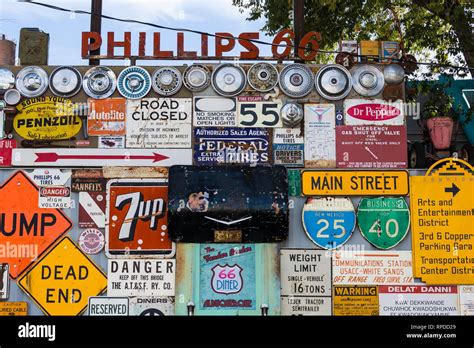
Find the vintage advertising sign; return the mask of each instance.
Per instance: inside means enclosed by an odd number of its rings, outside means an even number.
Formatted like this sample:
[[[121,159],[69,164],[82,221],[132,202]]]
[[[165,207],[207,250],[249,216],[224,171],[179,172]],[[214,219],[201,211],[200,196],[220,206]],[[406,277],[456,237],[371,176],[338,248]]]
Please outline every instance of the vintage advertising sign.
[[[412,271],[412,255],[411,251],[392,251],[388,252],[376,251],[366,251],[338,250],[333,252],[333,285],[372,285],[395,284],[413,284],[414,282]]]
[[[183,50],[186,46],[184,32],[177,32],[175,50],[160,50],[161,32],[148,33],[133,36],[139,38],[137,43],[134,39],[133,46],[137,48],[137,53],[133,55],[139,59],[162,59],[171,60],[175,59],[194,60],[221,60],[230,59],[255,60],[260,58],[260,47],[248,39],[259,41],[260,32],[245,32],[233,35],[229,33],[216,33],[216,39],[210,40],[208,35],[203,33],[200,38],[201,48],[200,52]],[[294,42],[296,33],[289,29],[284,29],[276,34],[272,42],[272,56],[264,59],[280,60],[294,58],[289,56],[293,53],[293,47],[299,47],[296,54],[300,59],[312,61],[318,55],[319,44],[322,40],[321,33],[312,31],[307,32],[298,42]],[[107,32],[107,35],[96,32],[82,32],[81,56],[85,59],[93,55],[95,50],[100,51],[101,46],[107,42],[107,55],[100,58],[115,59],[123,59],[130,58],[132,53],[132,36],[131,32],[117,33],[117,38],[114,32]],[[238,57],[231,57],[223,54],[232,51],[235,47],[239,49]],[[123,47],[123,55],[116,55],[114,51],[115,47]],[[214,56],[209,54],[209,45],[215,44],[212,48]],[[147,56],[146,51],[153,50],[153,55]],[[310,50],[305,49],[309,46]],[[147,39],[147,35],[151,36]]]
[[[214,127],[204,128],[194,127],[194,165],[201,165],[232,164],[267,164],[271,163],[271,156],[270,151],[271,147],[269,130],[262,128],[220,128]]]
[[[107,185],[106,228],[106,253],[108,257],[135,257],[139,256],[148,257],[158,256],[173,257],[175,250],[175,246],[168,237],[168,213],[167,209],[168,195],[167,179],[118,179],[109,181]]]
[[[359,125],[404,125],[404,109],[403,102],[400,100],[393,102],[389,102],[379,99],[370,100],[364,99],[346,99],[344,102],[344,121],[346,126]]]
[[[137,100],[127,100],[126,148],[190,148],[192,132],[191,129],[192,119],[191,98],[146,98]]]
[[[0,263],[5,262],[10,265],[10,276],[15,279],[38,257],[52,244],[60,237],[72,228],[72,222],[61,210],[50,208],[39,208],[38,199],[38,188],[30,178],[23,171],[18,171],[5,181],[0,189],[0,209],[1,213],[0,236]]]
[[[73,192],[79,192],[83,191],[92,192],[105,192],[106,179],[104,177],[102,169],[76,169],[72,171],[72,182],[71,187]]]
[[[459,315],[458,300],[458,291],[456,286],[435,286],[413,285],[404,285],[394,286],[384,285],[379,287],[380,316],[445,316],[449,315],[454,316]]]
[[[382,58],[389,59],[397,59],[399,55],[400,50],[400,46],[399,42],[393,41],[382,41],[381,44],[382,54]]]
[[[308,196],[403,196],[407,195],[409,191],[409,175],[407,171],[312,171],[304,170],[301,175],[302,177],[302,194]]]
[[[358,126],[340,126],[336,127],[336,167],[341,168],[407,168],[407,153],[406,149],[407,143],[407,131],[406,126],[379,126],[375,125],[367,126],[360,125]]]
[[[305,167],[317,167],[336,168],[335,119],[335,106],[332,104],[305,104],[304,111],[305,158]]]
[[[280,249],[281,300],[281,315],[331,315],[331,257],[330,253],[324,251],[304,249]]]
[[[177,283],[175,311],[177,315],[189,315],[190,310],[196,315],[262,315],[262,308],[268,308],[268,315],[280,315],[280,278],[278,273],[279,255],[277,245],[268,243],[214,244],[178,243]],[[191,302],[192,306],[188,306]]]
[[[459,299],[459,303],[460,315],[469,316],[470,316],[474,315],[474,286],[469,286],[463,285],[458,287]]]
[[[89,297],[88,314],[90,316],[129,316],[129,297],[105,297],[101,296],[99,297]]]
[[[9,264],[5,263],[0,263],[0,300],[4,300],[8,299],[9,295]]]
[[[12,164],[12,150],[17,147],[17,143],[15,139],[11,139],[7,140],[6,139],[2,139],[1,141],[0,139],[0,167],[10,167]]]
[[[129,316],[169,316],[174,315],[174,311],[175,297],[130,297],[130,305]]]
[[[400,243],[406,236],[408,232],[410,224],[410,213],[408,205],[403,197],[396,198],[384,197],[378,198],[362,198],[359,203],[357,214],[357,218],[359,229],[366,240],[379,249],[391,249]]]
[[[375,316],[379,315],[379,305],[378,290],[377,286],[359,286],[334,286],[333,289],[334,293],[333,298],[333,314],[336,316]]]
[[[121,149],[126,147],[125,144],[125,137],[123,136],[99,136],[98,139],[98,148],[105,149],[111,149],[109,148],[117,149]]]
[[[199,278],[200,300],[198,305],[200,310],[214,310],[239,309],[239,311],[252,310],[256,309],[256,281],[255,244],[228,244],[214,245],[200,244],[200,273]]]
[[[31,172],[25,172],[35,183],[38,186],[48,187],[49,186],[66,186],[68,182],[71,178],[72,172],[69,170],[53,169],[50,168],[46,169],[35,169]]]
[[[79,217],[78,224],[79,228],[93,228],[100,229],[105,228],[105,221],[106,199],[105,201],[106,194],[105,190],[102,192],[79,192]]]
[[[85,149],[69,148],[65,149],[61,148],[44,148],[42,149],[13,149],[13,166],[27,166],[42,167],[46,166],[61,167],[92,167],[115,166],[124,166],[128,167],[135,166],[169,166],[179,164],[191,164],[192,160],[192,149],[107,149],[89,148]]]
[[[238,104],[238,127],[282,127],[282,120],[280,117],[280,110],[282,106],[282,100],[264,101],[262,96],[237,96]]]
[[[100,252],[104,248],[105,244],[105,237],[101,231],[93,228],[83,230],[79,236],[78,243],[82,251],[88,254],[96,254]]]
[[[26,302],[1,302],[0,300],[0,316],[27,316],[28,314],[28,303]]]
[[[40,208],[71,208],[71,191],[70,187],[50,186],[52,187],[39,187],[39,198],[38,202]]]
[[[334,249],[344,244],[350,238],[355,227],[356,216],[353,204],[349,198],[342,198],[332,197],[316,198],[308,197],[302,211],[302,221],[304,230],[311,241],[323,249]]]
[[[98,296],[106,290],[107,283],[105,274],[93,261],[89,259],[69,237],[65,237],[51,249],[18,280],[18,286],[27,293],[46,315],[79,315],[86,309],[89,296]]]
[[[301,129],[297,128],[277,128],[273,130],[273,145],[274,165],[284,165],[288,167],[304,167],[304,137],[301,133]]]
[[[117,259],[115,260],[108,260],[108,281],[107,294],[110,296],[125,296],[129,297],[134,296],[142,297],[153,296],[175,296],[175,273],[176,261],[173,259],[162,260],[156,259]]]
[[[59,97],[51,96],[45,96],[23,100],[16,108],[18,111],[13,121],[13,126],[18,135],[27,140],[51,140],[68,139],[74,137],[81,129],[82,125],[82,121],[79,116],[74,115],[73,104],[71,100]]]
[[[214,97],[200,96],[198,97],[194,97],[193,124],[196,127],[233,127],[237,126],[237,103],[236,98]]]
[[[412,248],[414,255],[414,276],[419,278],[427,284],[451,284],[467,285],[474,284],[474,226],[472,217],[474,210],[474,168],[467,163],[461,160],[450,158],[436,162],[427,172],[425,176],[411,176],[411,193],[410,198],[412,213]]]
[[[89,112],[87,122],[87,129],[88,135],[93,136],[116,135],[125,135],[126,107],[126,98],[117,98],[95,99],[89,98],[88,101]]]

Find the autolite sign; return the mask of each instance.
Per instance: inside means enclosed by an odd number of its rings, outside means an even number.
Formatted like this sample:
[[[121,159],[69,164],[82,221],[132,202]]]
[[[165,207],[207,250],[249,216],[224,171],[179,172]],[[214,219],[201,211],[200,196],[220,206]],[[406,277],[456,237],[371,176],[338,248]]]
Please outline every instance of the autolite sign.
[[[404,125],[404,118],[403,105],[401,101],[392,103],[387,102],[383,100],[372,100],[351,99],[344,101],[344,119],[345,125],[369,125],[373,124],[380,125]]]

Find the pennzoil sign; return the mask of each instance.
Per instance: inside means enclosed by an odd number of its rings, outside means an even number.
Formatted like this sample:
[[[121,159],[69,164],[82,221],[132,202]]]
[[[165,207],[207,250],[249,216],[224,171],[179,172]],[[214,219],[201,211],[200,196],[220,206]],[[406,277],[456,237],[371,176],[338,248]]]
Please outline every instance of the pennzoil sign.
[[[46,96],[24,100],[17,108],[18,112],[14,119],[13,126],[15,130],[22,138],[30,140],[42,139],[51,140],[68,139],[74,137],[81,129],[82,125],[82,121],[79,116],[74,115],[73,104],[71,100],[63,98],[50,96]]]

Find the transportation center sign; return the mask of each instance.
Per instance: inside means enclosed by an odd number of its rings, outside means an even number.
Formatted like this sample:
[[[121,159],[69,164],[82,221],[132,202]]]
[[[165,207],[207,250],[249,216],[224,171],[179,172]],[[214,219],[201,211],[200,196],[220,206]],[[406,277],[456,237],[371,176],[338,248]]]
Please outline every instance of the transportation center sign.
[[[427,284],[465,285],[474,284],[474,226],[473,222],[474,208],[474,170],[468,163],[457,159],[444,159],[434,164],[427,172],[425,176],[411,176],[411,194],[410,198],[412,213],[412,222],[414,265],[414,276],[419,278]]]

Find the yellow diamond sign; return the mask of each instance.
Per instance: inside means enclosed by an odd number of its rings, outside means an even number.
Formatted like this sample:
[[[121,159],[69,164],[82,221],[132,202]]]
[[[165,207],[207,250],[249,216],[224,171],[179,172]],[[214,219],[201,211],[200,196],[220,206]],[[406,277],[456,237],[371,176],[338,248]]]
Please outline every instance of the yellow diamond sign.
[[[410,197],[412,224],[412,241],[414,276],[420,279],[427,284],[446,284],[450,285],[461,284],[474,284],[474,169],[466,162],[456,159],[445,159],[435,163],[428,171],[425,176],[412,176],[410,180]]]
[[[47,315],[79,315],[86,309],[89,297],[98,295],[105,291],[107,286],[107,279],[103,271],[79,249],[77,245],[68,237],[63,239],[37,262],[19,279],[18,284],[35,302]]]

